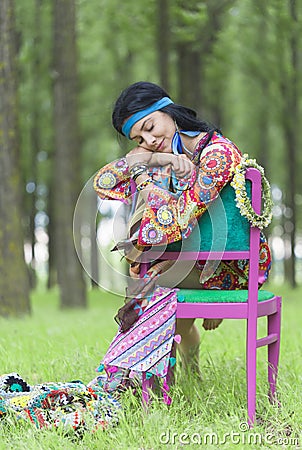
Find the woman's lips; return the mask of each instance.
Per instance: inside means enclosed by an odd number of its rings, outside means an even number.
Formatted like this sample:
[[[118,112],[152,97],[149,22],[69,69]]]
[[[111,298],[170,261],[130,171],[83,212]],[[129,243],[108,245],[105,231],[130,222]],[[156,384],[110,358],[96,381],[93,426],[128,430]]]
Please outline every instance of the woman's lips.
[[[159,145],[158,144],[157,150],[161,150],[163,148],[164,140],[164,138]]]

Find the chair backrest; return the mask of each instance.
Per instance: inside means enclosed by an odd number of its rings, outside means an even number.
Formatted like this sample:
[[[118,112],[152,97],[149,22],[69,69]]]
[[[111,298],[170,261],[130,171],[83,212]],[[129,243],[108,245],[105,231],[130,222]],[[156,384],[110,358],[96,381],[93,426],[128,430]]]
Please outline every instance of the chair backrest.
[[[196,244],[198,243],[199,247],[199,251],[222,251],[227,250],[231,251],[248,250],[250,245],[249,234],[250,228],[248,220],[240,214],[235,202],[235,191],[228,183],[222,190],[218,198],[210,204],[206,212],[202,215],[198,221],[198,226],[196,226],[190,236],[183,243],[177,242],[167,246],[166,251],[179,251],[185,243],[185,251],[197,251]],[[247,194],[251,199],[251,183],[247,180]]]

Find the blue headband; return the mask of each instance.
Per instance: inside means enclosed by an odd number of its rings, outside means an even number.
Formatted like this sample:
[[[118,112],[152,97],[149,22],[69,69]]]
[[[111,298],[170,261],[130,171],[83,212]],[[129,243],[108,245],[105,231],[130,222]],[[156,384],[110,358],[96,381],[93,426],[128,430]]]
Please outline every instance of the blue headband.
[[[126,120],[122,127],[122,131],[125,136],[129,139],[130,139],[130,133],[133,126],[133,125],[141,119],[155,111],[159,110],[172,103],[175,103],[168,97],[163,97],[163,98],[157,101],[153,104],[145,109],[142,110],[135,113]]]

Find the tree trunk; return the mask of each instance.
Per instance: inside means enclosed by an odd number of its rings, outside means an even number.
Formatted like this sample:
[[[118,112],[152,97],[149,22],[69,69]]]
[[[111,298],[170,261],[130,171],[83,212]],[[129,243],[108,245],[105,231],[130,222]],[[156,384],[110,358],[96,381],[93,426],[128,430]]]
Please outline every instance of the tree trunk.
[[[82,270],[75,251],[73,239],[73,213],[81,185],[80,168],[80,141],[77,108],[77,66],[75,20],[75,0],[55,0],[54,5],[54,72],[55,76],[54,87],[54,117],[55,139],[55,190],[54,194],[55,210],[55,231],[56,259],[58,274],[58,280],[61,296],[61,307],[86,307],[86,289]]]
[[[202,18],[196,27],[194,35],[194,39],[186,37],[182,40],[178,40],[176,47],[178,70],[178,101],[183,104],[192,108],[197,112],[200,117],[207,117],[212,105],[206,105],[207,101],[205,93],[209,87],[205,85],[205,71],[207,59],[212,52],[219,35],[219,30],[221,29],[224,15],[227,9],[233,4],[234,0],[220,0],[216,1],[208,0],[202,3],[206,10],[206,15],[202,14]],[[191,2],[180,0],[179,8],[192,14],[200,14],[200,3],[191,1]],[[184,30],[188,27],[190,35],[193,32],[187,22],[188,18],[185,20],[180,17],[178,27]],[[218,111],[217,96],[213,95],[215,103],[215,114],[220,118],[221,114],[221,110]]]
[[[170,82],[169,84],[169,65],[170,43],[170,37],[169,14],[169,0],[157,0],[157,24],[158,22],[157,31],[157,44],[158,66],[159,77],[161,86],[169,93]]]
[[[24,257],[21,212],[21,189],[18,152],[17,94],[16,83],[17,70],[16,65],[14,14],[14,4],[12,0],[2,0],[0,4],[0,189],[0,315],[4,316],[25,314],[30,312],[29,289],[29,281]]]
[[[199,84],[200,76],[200,52],[192,51],[192,43],[180,42],[176,47],[177,52],[178,74],[178,102],[193,109],[199,113],[201,105],[201,93]]]
[[[41,88],[40,83],[41,77],[40,60],[41,52],[39,45],[41,38],[41,0],[35,0],[34,23],[33,51],[32,72],[31,101],[31,111],[32,119],[30,132],[31,146],[31,180],[35,182],[37,188],[30,194],[30,199],[29,220],[30,224],[29,231],[29,241],[31,245],[32,261],[31,280],[31,289],[35,288],[36,284],[36,270],[34,248],[36,239],[35,236],[35,224],[37,193],[38,180],[37,155],[41,146],[41,132],[39,120],[41,114],[39,101]]]
[[[47,289],[51,289],[57,285],[58,281],[56,266],[56,260],[55,231],[55,227],[54,223],[55,219],[54,202],[54,181],[50,185],[48,198],[48,202],[47,211],[49,219],[48,230],[48,234],[49,238],[48,247],[49,256],[48,261],[48,270]]]
[[[284,57],[280,59],[280,90],[283,101],[283,108],[281,120],[281,124],[285,139],[286,159],[288,163],[287,170],[288,175],[287,180],[286,205],[290,209],[291,217],[288,217],[288,224],[284,237],[288,236],[291,250],[290,258],[285,260],[285,270],[286,278],[292,287],[296,287],[296,261],[294,251],[296,243],[296,235],[297,215],[295,197],[297,182],[297,148],[298,144],[297,139],[297,125],[299,122],[298,97],[298,34],[298,21],[296,0],[288,0],[287,4],[289,11],[288,37],[285,41],[285,33],[280,34],[280,48],[284,49],[284,44],[287,46],[290,57],[289,61]],[[279,30],[282,19],[281,16],[282,12],[280,12],[279,22],[277,25]]]
[[[297,137],[296,126],[299,122],[298,91],[298,75],[299,71],[298,56],[298,43],[297,32],[298,21],[296,0],[289,0],[289,7],[290,17],[292,21],[291,34],[289,41],[290,59],[290,72],[291,74],[287,88],[286,104],[285,111],[286,116],[284,122],[284,129],[286,144],[288,151],[288,180],[289,194],[287,203],[292,212],[291,222],[292,224],[289,234],[291,245],[291,255],[288,261],[289,267],[289,279],[291,286],[295,288],[297,286],[296,279],[296,260],[294,251],[296,243],[296,233],[297,217],[295,197],[297,181],[296,176],[297,154]]]

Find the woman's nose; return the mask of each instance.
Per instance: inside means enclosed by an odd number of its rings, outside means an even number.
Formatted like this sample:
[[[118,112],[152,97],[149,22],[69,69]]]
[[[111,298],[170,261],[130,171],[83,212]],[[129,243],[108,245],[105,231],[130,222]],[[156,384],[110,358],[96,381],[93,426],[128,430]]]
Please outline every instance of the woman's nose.
[[[152,146],[156,143],[156,139],[151,133],[147,133],[145,137],[145,141],[148,146]]]

